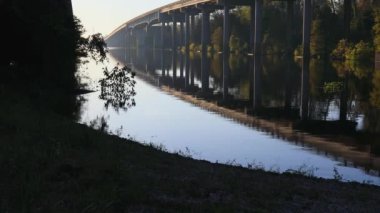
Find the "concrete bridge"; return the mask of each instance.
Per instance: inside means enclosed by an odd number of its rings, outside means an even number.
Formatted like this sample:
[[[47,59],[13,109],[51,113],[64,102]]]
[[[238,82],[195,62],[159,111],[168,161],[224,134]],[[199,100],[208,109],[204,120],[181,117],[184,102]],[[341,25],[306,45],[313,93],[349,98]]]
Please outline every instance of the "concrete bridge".
[[[171,43],[172,50],[177,48],[178,44],[187,47],[191,41],[190,33],[194,28],[195,16],[200,15],[202,22],[202,47],[207,46],[210,42],[210,13],[219,10],[224,10],[224,20],[223,33],[224,43],[223,48],[224,52],[229,52],[229,48],[228,44],[230,32],[230,10],[237,6],[248,6],[252,7],[250,31],[251,29],[251,51],[256,53],[258,49],[254,50],[255,46],[259,47],[261,45],[262,31],[262,20],[263,0],[180,0],[175,2],[147,12],[126,22],[109,34],[106,38],[107,43],[111,46],[125,46],[137,48],[145,45],[147,35],[154,27],[161,26],[161,36],[155,36],[155,41],[153,47],[167,47],[163,38],[165,33],[166,27],[170,27],[172,36]],[[305,42],[309,41],[310,34],[311,14],[311,0],[299,0],[304,2],[304,33]],[[293,12],[293,4],[295,0],[277,0],[280,1],[286,1],[288,4],[289,21],[292,22]],[[178,25],[180,25],[180,33],[178,33]],[[158,37],[162,41],[156,41]],[[178,34],[181,35],[178,39]]]
[[[154,30],[153,42],[150,46],[154,48],[161,48],[163,52],[169,45],[171,51],[178,51],[178,46],[185,46],[185,70],[189,70],[189,47],[194,38],[192,38],[191,33],[195,28],[195,16],[199,16],[201,20],[201,35],[202,57],[201,61],[202,83],[202,89],[207,93],[209,82],[207,68],[209,65],[209,60],[207,56],[207,47],[211,43],[210,20],[210,14],[218,10],[223,10],[223,78],[227,85],[229,73],[229,67],[228,60],[230,51],[229,42],[231,30],[230,23],[230,13],[233,8],[237,6],[251,6],[250,41],[250,45],[249,49],[253,56],[251,67],[254,85],[253,88],[253,106],[259,108],[261,105],[261,86],[262,64],[262,22],[263,0],[180,0],[145,13],[121,25],[106,37],[106,41],[109,46],[127,47],[130,51],[133,49],[142,49],[146,46],[147,36],[152,34]],[[302,43],[303,47],[303,61],[302,82],[306,82],[309,77],[310,47],[312,14],[312,0],[298,0],[303,2],[303,39]],[[289,42],[287,53],[289,57],[293,54],[290,47],[293,31],[292,26],[294,14],[294,0],[279,0],[287,3],[287,20],[288,24],[286,32],[284,32]],[[302,89],[301,100],[302,104],[300,112],[300,116],[306,119],[308,116],[309,90],[307,85],[301,84]],[[351,0],[344,0],[345,8],[350,9],[350,4]],[[171,33],[170,43],[164,39],[167,32]],[[345,25],[349,26],[348,15],[345,14]],[[224,93],[228,96],[228,89],[226,85]],[[176,70],[177,65],[173,63],[173,70]],[[172,54],[174,58],[178,54]],[[164,58],[162,58],[162,64],[164,64]],[[178,61],[175,58],[171,61]]]

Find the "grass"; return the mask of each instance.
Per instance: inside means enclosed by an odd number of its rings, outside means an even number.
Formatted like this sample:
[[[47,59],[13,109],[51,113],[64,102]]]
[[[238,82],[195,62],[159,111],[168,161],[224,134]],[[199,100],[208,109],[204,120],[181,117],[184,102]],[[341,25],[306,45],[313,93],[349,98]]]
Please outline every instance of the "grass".
[[[0,212],[152,212],[287,212],[300,211],[323,212],[380,212],[380,188],[373,186],[363,185],[356,183],[343,183],[333,180],[324,180],[290,173],[284,174],[211,163],[190,159],[183,153],[172,154],[158,150],[153,145],[145,145],[110,135],[73,122],[71,120],[30,103],[27,98],[23,99],[18,96],[0,92],[1,101],[0,114]]]

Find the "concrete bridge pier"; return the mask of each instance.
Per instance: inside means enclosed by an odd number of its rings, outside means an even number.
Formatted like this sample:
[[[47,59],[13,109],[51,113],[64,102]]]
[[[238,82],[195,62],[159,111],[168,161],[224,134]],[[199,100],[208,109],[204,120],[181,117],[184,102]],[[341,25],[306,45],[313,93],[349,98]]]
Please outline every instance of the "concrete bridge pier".
[[[148,48],[150,44],[149,41],[149,36],[150,28],[148,23],[147,25],[143,27],[142,32],[143,42],[142,46],[144,51],[146,51]]]
[[[182,80],[184,77],[184,59],[183,54],[180,53],[179,55],[180,69],[180,79]]]
[[[125,40],[125,47],[126,51],[127,51],[130,45],[129,41],[130,43],[130,37],[129,30],[126,26],[125,31],[125,38],[124,36]]]
[[[208,57],[207,56],[208,50],[208,46],[210,43],[210,10],[206,8],[202,8],[202,28],[201,43],[202,47],[201,68],[201,74],[202,88],[202,92],[206,93],[209,89],[209,66],[210,66]]]
[[[154,49],[154,37],[152,36],[154,32],[154,31],[153,27],[148,24],[145,28],[145,37],[144,48],[146,51],[150,49]]]
[[[126,56],[125,61],[128,62],[130,57],[130,53],[131,39],[130,28],[129,30],[126,26],[125,33],[125,38],[126,42],[125,51]]]
[[[172,63],[173,79],[173,85],[176,85],[177,81],[177,51],[172,51]]]
[[[303,17],[303,59],[302,70],[301,93],[301,99],[300,116],[302,120],[307,120],[309,116],[309,81],[310,61],[310,50],[311,28],[311,16],[312,18],[311,12],[312,14],[311,7],[311,0],[304,0]]]
[[[134,42],[133,33],[133,29],[131,28],[129,28],[129,51],[128,49],[129,53],[129,61],[130,65],[132,63],[133,49]]]
[[[352,16],[352,0],[344,0],[344,6],[343,4],[344,10],[344,36],[348,41],[352,38],[350,37],[351,31],[350,27]],[[340,96],[340,113],[339,117],[340,121],[346,121],[347,119],[347,102],[348,96],[347,98],[348,86],[348,75],[346,74],[344,78],[344,82],[342,90]]]
[[[250,44],[249,49],[251,54],[253,54],[255,50],[254,51],[255,42],[254,44],[255,33],[254,35],[255,29],[255,4],[253,1],[250,6]],[[251,60],[249,60],[249,73],[250,87],[249,100],[253,102],[250,103],[253,103],[254,83],[254,60],[253,55],[250,55]]]
[[[165,35],[166,23],[165,21],[161,21],[161,33],[160,31],[161,35],[161,42],[160,40],[161,45],[161,49],[164,50],[165,48]]]
[[[253,103],[253,110],[256,111],[261,107],[261,86],[262,64],[262,16],[263,4],[263,0],[256,0],[255,3],[255,20],[254,41],[254,72],[253,76],[254,80]]]
[[[165,60],[164,52],[162,52],[160,60],[161,66],[161,75],[164,76],[166,75]]]
[[[177,16],[174,12],[173,14],[172,19],[172,52],[177,51]]]
[[[181,48],[184,44],[184,25],[183,21],[180,21],[180,30],[178,31],[180,31],[179,35],[180,33],[179,40],[179,45]]]
[[[184,31],[184,13],[179,13],[181,17],[179,20],[179,26],[180,24],[179,31],[179,43],[177,47],[177,51],[179,45],[180,49],[183,47],[185,38]],[[184,57],[182,53],[180,51],[179,55],[180,69],[180,76],[181,82],[182,82],[184,75]]]
[[[161,66],[162,76],[165,76],[165,35],[166,25],[166,21],[161,21],[161,42],[160,40],[161,46],[161,56],[160,60]]]
[[[139,50],[142,43],[141,38],[141,29],[135,28],[134,27],[133,33],[135,41],[135,46],[137,52]]]
[[[339,120],[342,121],[347,121],[347,113],[348,109],[347,105],[348,99],[348,74],[347,71],[344,77],[343,86],[342,90],[340,94],[340,103]]]
[[[190,42],[190,14],[189,12],[185,12],[185,22],[184,35],[183,33],[184,37],[184,41],[185,53],[187,53],[191,50],[189,50]]]
[[[190,32],[193,32],[195,29],[195,14],[190,14]],[[194,36],[190,34],[190,43],[194,42]]]
[[[195,29],[195,14],[190,14],[190,23],[189,38],[189,52],[190,50],[190,44],[194,42],[194,38],[192,34],[190,32],[193,32]],[[189,55],[189,63],[190,69],[189,67],[190,73],[190,83],[188,83],[192,86],[194,86],[195,70],[194,65],[190,60],[190,53],[188,53]]]
[[[255,7],[255,3],[252,3],[250,6],[250,16],[251,20],[250,21],[250,49],[251,53],[254,53],[255,32],[255,16],[256,12]]]
[[[145,26],[141,28],[134,28],[135,35],[137,46],[136,44],[137,51],[141,51],[140,52],[145,50],[147,37],[147,27]]]
[[[223,30],[223,98],[226,100],[228,97],[228,86],[230,71],[229,63],[230,49],[229,45],[230,31],[230,10],[231,8],[229,4],[225,4],[224,7],[224,11]]]
[[[123,33],[121,33],[121,34],[120,38],[121,36],[122,47],[124,47],[126,49],[128,45],[128,40],[127,36],[128,36],[127,32],[127,28],[125,28]]]
[[[190,14],[189,12],[185,12],[185,28],[184,37],[185,55],[185,88],[187,88],[189,87],[190,63],[190,52],[189,48],[190,42]]]
[[[184,29],[183,31],[184,14],[179,12],[173,12],[169,15],[171,15],[172,27],[172,50],[175,51],[173,50],[177,51],[179,45],[182,45],[184,39],[182,33],[183,35]],[[180,29],[178,33],[178,30],[178,22],[180,25]]]
[[[344,10],[344,26],[345,38],[349,40],[350,38],[350,28],[352,13],[352,0],[344,0],[344,6],[343,4]]]
[[[158,27],[156,27],[151,24],[150,23],[147,27],[147,34],[148,42],[147,42],[149,46],[147,46],[153,50],[157,48],[157,43],[161,43],[156,41],[158,40],[161,41],[161,34],[159,29],[158,31]]]
[[[171,28],[172,36],[171,35],[172,43],[172,61],[173,85],[177,84],[176,83],[177,71],[177,34],[177,17],[176,13],[173,13],[172,16],[172,30]]]
[[[125,28],[124,41],[125,44],[124,49],[124,61],[127,62],[128,60],[127,61],[128,57],[127,59],[128,55],[128,50],[129,52],[128,48],[129,44],[128,41],[129,43],[128,32],[128,28]]]
[[[286,81],[285,92],[284,109],[288,111],[291,107],[291,100],[292,96],[291,91],[292,93],[291,72],[291,62],[293,55],[292,50],[293,52],[293,46],[294,29],[293,25],[294,21],[294,0],[287,0],[287,28],[286,32],[287,42],[286,53],[285,57],[287,62],[286,68],[285,83]]]
[[[131,42],[131,49],[137,49],[137,44],[136,33],[136,29],[134,28],[130,28]]]

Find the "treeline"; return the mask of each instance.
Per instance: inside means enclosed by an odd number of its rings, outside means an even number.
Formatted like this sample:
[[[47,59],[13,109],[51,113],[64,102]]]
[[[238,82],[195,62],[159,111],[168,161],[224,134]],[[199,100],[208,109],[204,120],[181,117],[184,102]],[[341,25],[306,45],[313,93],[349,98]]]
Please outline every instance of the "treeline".
[[[0,23],[1,29],[0,38],[2,45],[2,52],[0,59],[0,96],[12,96],[16,99],[27,99],[39,107],[51,110],[70,117],[77,118],[81,101],[74,95],[85,91],[78,75],[78,67],[86,61],[86,57],[90,56],[97,61],[103,61],[106,56],[105,42],[100,34],[84,37],[84,29],[78,20],[73,16],[71,0],[35,0],[31,1],[15,0],[0,0]]]
[[[343,0],[315,0],[313,3],[313,12],[311,46],[311,54],[315,57],[328,57],[332,54],[333,57],[341,59],[342,55],[337,56],[336,53],[345,44],[349,49],[345,53],[348,59],[359,59],[368,56],[369,52],[373,55],[373,49],[380,50],[380,15],[379,4],[377,1],[365,0],[352,0],[349,5],[345,5]],[[295,55],[301,55],[302,35],[302,1],[293,1],[293,11],[292,22],[289,22],[289,15],[286,1],[264,1],[263,22],[263,49],[265,54],[278,54],[285,53],[289,47]],[[231,22],[231,35],[229,40],[230,48],[232,53],[241,53],[250,52],[250,7],[243,6],[232,9]],[[210,51],[221,51],[222,47],[223,19],[223,12],[219,12],[212,13],[211,20],[211,28],[212,32],[211,39]],[[192,33],[194,43],[190,45],[192,50],[200,50],[201,36],[201,18],[196,19],[195,29]],[[286,36],[289,31],[290,37]]]
[[[76,47],[81,33],[77,30],[72,11],[70,0],[59,1],[47,0],[24,1],[18,0],[2,0],[0,3],[0,20],[2,31],[0,38],[3,44],[3,55],[0,59],[1,72],[4,80],[9,80],[3,75],[10,75],[17,76],[17,80],[34,81],[39,79],[41,84],[53,84],[58,87],[67,88],[72,88],[75,83],[74,75],[76,68]]]
[[[106,56],[106,49],[103,37],[99,34],[83,37],[85,31],[79,20],[73,14],[71,0],[36,0],[32,1],[12,0],[0,0],[0,22],[2,29],[1,37],[3,54],[0,58],[0,73],[2,76],[2,83],[15,79],[23,84],[38,84],[42,87],[66,91],[73,91],[79,87],[76,75],[78,65],[82,63],[81,59],[86,57],[91,56],[98,61],[103,61]]]

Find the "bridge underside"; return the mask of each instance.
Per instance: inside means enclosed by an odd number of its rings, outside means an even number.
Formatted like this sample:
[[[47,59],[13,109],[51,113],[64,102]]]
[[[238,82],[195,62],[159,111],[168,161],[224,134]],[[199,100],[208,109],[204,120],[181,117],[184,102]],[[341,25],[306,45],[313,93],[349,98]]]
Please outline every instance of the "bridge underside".
[[[131,51],[134,49],[154,48],[160,47],[163,52],[171,43],[170,51],[177,52],[179,46],[185,46],[186,59],[189,55],[189,46],[193,39],[190,32],[194,31],[195,27],[195,16],[199,15],[201,22],[202,68],[202,85],[205,85],[203,91],[208,92],[208,78],[207,67],[210,66],[207,55],[207,50],[210,43],[210,14],[218,10],[223,10],[224,17],[223,24],[223,55],[224,59],[223,70],[224,82],[228,81],[229,72],[228,59],[229,54],[230,24],[230,11],[236,6],[251,6],[250,45],[249,51],[253,56],[251,70],[253,74],[254,87],[253,90],[253,104],[255,108],[261,108],[261,95],[262,51],[262,26],[263,0],[182,0],[153,10],[139,16],[125,23],[109,35],[106,39],[109,46],[118,46],[127,47]],[[303,2],[303,78],[308,78],[309,74],[310,44],[311,24],[311,0],[299,0]],[[287,2],[288,24],[286,34],[289,42],[291,40],[292,33],[293,12],[294,0],[283,0]],[[302,118],[307,118],[308,96],[308,91],[306,87],[301,97],[302,106],[300,114]],[[164,40],[170,34],[171,42]],[[291,48],[288,48],[287,55],[291,55]],[[223,88],[225,94],[228,88]],[[176,68],[176,64],[173,64],[173,68]]]

